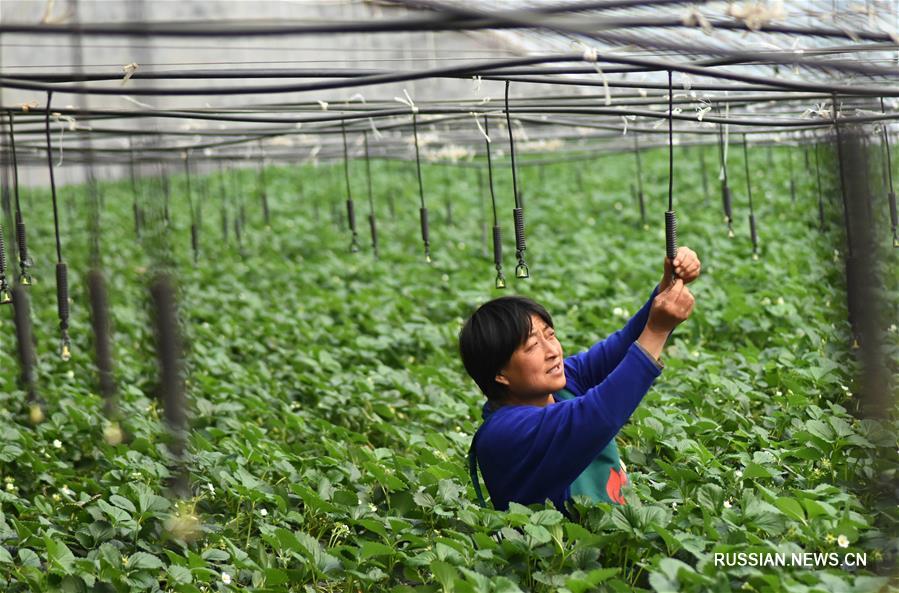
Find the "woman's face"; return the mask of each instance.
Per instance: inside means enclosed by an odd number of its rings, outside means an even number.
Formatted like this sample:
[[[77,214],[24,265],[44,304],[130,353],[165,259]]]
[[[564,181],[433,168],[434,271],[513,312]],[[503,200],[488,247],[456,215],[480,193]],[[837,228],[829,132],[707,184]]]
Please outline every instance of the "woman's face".
[[[507,386],[511,396],[520,400],[539,398],[561,390],[566,384],[564,369],[562,348],[553,328],[549,326],[537,315],[531,315],[532,330],[525,342],[516,349],[506,366],[496,375],[496,381]]]

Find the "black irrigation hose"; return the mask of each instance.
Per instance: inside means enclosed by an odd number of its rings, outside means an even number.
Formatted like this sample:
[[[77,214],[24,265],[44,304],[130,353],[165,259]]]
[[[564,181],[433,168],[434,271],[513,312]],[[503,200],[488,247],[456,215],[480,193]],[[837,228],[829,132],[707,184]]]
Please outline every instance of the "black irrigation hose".
[[[18,176],[18,161],[16,148],[13,111],[7,111],[10,126],[9,134],[12,162],[14,195],[15,203],[15,233],[19,268],[18,283],[27,286],[32,284],[33,280],[28,270],[32,263],[28,252],[26,227],[21,209]]]
[[[821,183],[821,176],[819,162],[819,143],[814,143],[814,155],[817,191],[818,197],[818,206],[819,228],[823,233],[826,229],[823,194]]]
[[[7,279],[7,264],[5,243],[3,233],[2,224],[0,224],[0,304],[12,304],[12,295],[9,289],[9,285]]]
[[[529,278],[529,270],[524,258],[524,253],[526,246],[525,225],[523,207],[520,193],[517,186],[517,179],[513,131],[509,111],[509,91],[510,83],[506,80],[505,89],[505,112],[509,138],[514,201],[513,217],[516,240],[516,256],[518,261],[515,271],[516,278]]]
[[[676,213],[673,206],[673,189],[674,169],[673,146],[673,96],[672,73],[669,69],[668,74],[669,93],[668,142],[669,166],[668,193],[668,209],[665,213],[666,254],[673,267],[673,263],[677,254],[677,224]]]
[[[643,184],[643,174],[641,157],[640,155],[641,151],[639,141],[639,134],[635,131],[633,132],[634,146],[634,151],[637,183],[637,197],[640,213],[641,226],[646,224],[645,204]]]
[[[722,184],[721,187],[723,208],[728,231],[728,238],[734,237],[732,225],[733,221],[731,193],[728,182],[726,156],[726,149],[723,124],[718,124],[720,172]]]
[[[54,218],[54,231],[57,257],[56,274],[57,303],[60,334],[60,355],[63,361],[68,361],[71,356],[71,343],[68,332],[69,324],[69,314],[67,270],[67,264],[62,260],[60,230],[57,197],[55,183],[54,169],[52,161],[52,147],[50,129],[50,108],[52,97],[52,92],[47,92],[47,108],[45,114],[45,125],[47,156],[51,187],[51,194]]]
[[[853,242],[851,234],[851,226],[849,216],[848,198],[845,186],[844,160],[841,130],[837,115],[837,96],[834,92],[832,96],[832,105],[833,123],[836,134],[838,168],[840,181],[840,193],[842,200],[847,242],[847,254],[850,259],[853,256],[852,249]]]
[[[265,164],[266,156],[262,139],[259,139],[260,156],[259,177],[259,195],[263,216],[263,220],[266,228],[270,228],[270,213],[268,200],[267,183],[265,172],[266,162]]]
[[[752,197],[750,172],[748,152],[746,135],[742,134],[744,159],[744,162],[749,209],[749,214],[750,232],[752,244],[752,256],[754,260],[758,260],[758,239]]]
[[[353,254],[359,251],[358,238],[356,223],[354,201],[352,196],[349,169],[349,159],[345,125],[341,121],[341,129],[343,141],[344,165],[344,172],[346,184],[346,193],[347,197],[346,202],[348,227],[352,234],[350,250]]]
[[[378,245],[378,239],[376,218],[375,209],[373,198],[373,193],[371,167],[369,150],[368,133],[363,131],[363,139],[365,155],[366,174],[369,208],[369,213],[368,217],[371,239],[372,250],[375,258],[379,258]]]
[[[886,124],[881,127],[883,143],[885,154],[885,169],[887,173],[888,185],[888,194],[887,194],[890,211],[891,227],[893,239],[893,246],[899,249],[899,213],[897,213],[897,207],[896,196],[893,185],[892,170],[891,149]],[[881,111],[885,113],[884,102],[882,96],[880,100]]]
[[[17,342],[17,351],[21,369],[20,382],[21,387],[26,393],[26,402],[29,408],[29,418],[32,424],[37,424],[43,421],[44,417],[43,407],[35,388],[35,374],[36,358],[35,354],[28,292],[22,284],[18,284],[12,289],[13,297],[14,320]]]
[[[413,108],[412,118],[416,161],[416,169],[419,188],[420,202],[420,219],[421,233],[424,246],[426,262],[431,263],[432,261],[430,251],[428,210],[425,205],[420,157],[420,152],[417,127],[417,109]]]
[[[244,24],[218,23],[170,23],[74,24],[70,25],[9,23],[0,25],[0,34],[122,36],[198,38],[255,36],[262,37],[295,35],[445,31],[546,27],[572,33],[589,34],[600,29],[658,27],[692,29],[699,25],[686,25],[681,15],[664,16],[604,17],[591,20],[582,14],[570,14],[565,18],[552,18],[552,14],[590,10],[603,5],[598,3],[576,3],[514,11],[480,11],[430,3],[441,11],[435,14],[413,18],[348,21],[334,21],[306,24],[268,25],[248,26]],[[738,19],[730,20],[710,19],[709,23],[715,29],[823,37],[846,38],[889,43],[893,41],[888,33],[851,29],[770,24],[753,29]],[[647,3],[632,1],[609,2],[608,7],[642,6]],[[428,3],[416,0],[409,4],[418,8]],[[682,5],[687,2],[664,2]]]
[[[494,188],[492,159],[490,145],[491,141],[489,135],[489,121],[485,114],[484,119],[485,151],[487,159],[488,182],[491,199],[493,218],[493,256],[496,273],[495,284],[495,288],[500,289],[506,288],[506,281],[503,270],[502,261],[502,232],[498,217],[495,192]]]
[[[189,152],[186,151],[183,156],[186,182],[186,189],[188,205],[190,213],[190,238],[194,264],[198,263],[199,255],[199,231],[196,219],[195,207],[193,202],[191,181]]]
[[[459,65],[413,71],[393,72],[303,84],[257,85],[238,88],[229,87],[151,88],[114,88],[73,85],[63,87],[53,84],[32,82],[6,77],[0,77],[0,87],[81,94],[150,96],[181,96],[259,94],[302,92],[356,87],[442,77],[472,77],[498,68],[546,63],[579,62],[584,60],[584,54],[561,54],[524,57],[500,60],[474,65]],[[718,71],[711,71],[705,67],[664,60],[639,58],[617,55],[602,55],[601,62],[632,65],[658,71],[671,70],[689,74],[783,89],[812,92],[836,92],[852,96],[899,96],[899,88],[858,85],[827,85]],[[803,65],[816,66],[815,62],[805,61]],[[873,75],[889,74],[878,70]],[[832,66],[826,63],[820,67]],[[502,78],[507,82],[512,78]]]

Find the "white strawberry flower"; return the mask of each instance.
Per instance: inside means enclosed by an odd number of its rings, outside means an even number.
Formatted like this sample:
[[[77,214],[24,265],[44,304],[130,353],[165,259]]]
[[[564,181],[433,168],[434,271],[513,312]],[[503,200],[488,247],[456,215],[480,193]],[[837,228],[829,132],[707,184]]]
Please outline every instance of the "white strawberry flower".
[[[52,443],[53,447],[58,449],[61,448],[62,448],[62,442],[58,439],[54,439]]]
[[[730,509],[732,506],[732,504],[729,499],[724,501],[723,505],[725,509]]]
[[[849,541],[848,539],[845,535],[841,534],[837,537],[837,541],[838,545],[842,548],[847,548],[849,545]]]
[[[226,572],[222,572],[221,575],[221,579],[223,584],[228,585],[230,584],[232,580],[231,575]]]
[[[267,509],[263,508],[261,508],[259,512],[262,517],[266,517],[268,514],[268,513]]]

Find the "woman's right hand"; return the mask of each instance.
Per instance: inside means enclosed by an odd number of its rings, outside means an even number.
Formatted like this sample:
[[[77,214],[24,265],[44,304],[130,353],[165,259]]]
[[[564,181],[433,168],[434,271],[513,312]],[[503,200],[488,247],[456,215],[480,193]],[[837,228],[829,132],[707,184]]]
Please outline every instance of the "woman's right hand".
[[[678,325],[687,319],[692,313],[695,300],[689,289],[679,277],[653,299],[646,328],[652,332],[668,334]]]

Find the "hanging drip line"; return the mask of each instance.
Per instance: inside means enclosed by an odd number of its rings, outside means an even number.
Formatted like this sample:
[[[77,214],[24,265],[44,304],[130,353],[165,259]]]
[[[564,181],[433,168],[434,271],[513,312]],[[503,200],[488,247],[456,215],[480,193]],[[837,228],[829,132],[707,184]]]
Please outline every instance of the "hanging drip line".
[[[791,198],[791,203],[795,204],[796,200],[795,183],[794,173],[793,158],[791,147],[787,144],[788,162],[789,175],[790,177],[789,182],[789,186]]]
[[[28,252],[26,228],[21,209],[19,191],[17,157],[14,128],[14,113],[9,109],[8,114],[10,126],[9,133],[13,166],[13,184],[15,204],[15,230],[19,270],[18,283],[27,286],[32,284],[33,280],[28,270],[33,264]]]
[[[707,207],[709,198],[708,190],[707,167],[705,153],[705,145],[699,145],[698,148],[700,164],[700,171],[704,203]]]
[[[673,185],[674,171],[673,148],[673,98],[672,71],[668,69],[668,135],[669,169],[668,198],[668,209],[665,213],[666,245],[666,254],[669,260],[673,263],[677,253],[677,225],[676,214],[673,207]]]
[[[848,208],[847,197],[845,188],[843,154],[842,137],[837,115],[837,98],[836,93],[832,93],[832,110],[834,126],[837,138],[837,154],[840,183],[840,192],[842,199],[847,242],[847,254],[850,258],[853,256],[852,249],[853,242],[852,240]]]
[[[752,260],[758,260],[758,241],[756,225],[753,206],[749,168],[747,141],[746,134],[742,133],[742,139],[747,191],[749,206],[749,214],[750,230],[752,245]]]
[[[142,214],[140,206],[138,203],[138,195],[135,172],[135,162],[133,140],[133,136],[129,135],[129,171],[132,194],[132,205],[136,238],[141,239],[141,224]]]
[[[354,254],[359,251],[358,238],[356,223],[354,203],[352,196],[349,172],[349,162],[347,141],[345,125],[345,121],[341,119],[341,129],[343,142],[344,170],[347,197],[346,204],[347,209],[348,225],[352,235],[350,250]]]
[[[733,229],[733,224],[732,203],[730,190],[728,182],[728,174],[726,158],[726,147],[724,133],[724,125],[720,123],[718,125],[719,147],[720,177],[722,184],[721,186],[723,207],[728,231],[727,236],[732,239],[735,235]],[[720,115],[720,105],[716,105],[716,109]]]
[[[263,218],[266,229],[270,229],[270,213],[268,201],[266,176],[265,171],[266,164],[265,161],[266,158],[263,141],[260,137],[258,142],[260,153],[259,184],[259,195],[263,214]]]
[[[821,177],[819,163],[819,154],[818,149],[819,145],[816,141],[814,144],[814,156],[816,176],[816,181],[818,197],[818,205],[819,227],[822,232],[826,231],[825,224],[825,218],[823,196],[821,184]]]
[[[198,227],[196,219],[196,214],[192,196],[189,151],[185,151],[183,155],[186,180],[186,190],[190,216],[190,231],[191,245],[193,256],[194,264],[197,264],[199,253],[199,242]]]
[[[12,294],[10,291],[6,276],[7,270],[6,252],[2,224],[0,224],[0,304],[12,304]]]
[[[63,361],[68,361],[71,356],[71,343],[68,332],[69,324],[69,317],[67,267],[62,258],[58,208],[53,164],[52,159],[52,147],[50,127],[50,119],[52,91],[48,91],[47,96],[47,103],[45,115],[45,132],[47,151],[47,159],[49,171],[54,219],[54,229],[57,259],[56,269],[57,291],[57,300],[60,334],[60,355]]]
[[[893,185],[891,153],[889,137],[887,130],[887,122],[882,122],[881,125],[885,155],[885,168],[887,173],[888,185],[888,200],[890,209],[891,225],[893,240],[893,248],[899,248],[899,215],[897,208],[896,196]],[[880,101],[882,113],[885,113],[884,100],[881,96]]]
[[[497,274],[495,280],[495,288],[500,289],[506,288],[506,281],[503,270],[502,261],[502,233],[498,218],[493,178],[493,172],[489,132],[489,122],[488,117],[484,114],[484,128],[485,144],[487,159],[488,181],[491,199],[493,216],[493,244],[494,264]]]
[[[413,110],[412,118],[415,150],[416,156],[416,167],[420,197],[420,217],[421,233],[425,251],[425,255],[427,263],[431,263],[429,234],[428,211],[425,205],[420,158],[420,152],[417,129],[417,115]]]
[[[642,176],[642,163],[640,153],[639,135],[635,130],[633,134],[634,144],[634,151],[636,168],[637,188],[637,192],[636,196],[638,201],[640,212],[641,224],[645,225],[645,206],[643,185]]]
[[[218,168],[221,193],[220,215],[222,236],[223,243],[227,243],[228,239],[228,230],[227,193],[227,189],[223,164],[223,160],[219,159],[218,162]]]
[[[369,213],[368,217],[371,237],[371,243],[374,257],[379,258],[377,228],[373,196],[370,156],[368,138],[368,133],[363,130],[363,140],[364,146],[369,209]]]
[[[517,185],[517,179],[513,132],[511,122],[509,108],[509,95],[510,81],[507,80],[505,84],[505,112],[509,138],[513,186],[513,192],[515,200],[515,207],[513,210],[513,215],[516,240],[516,255],[518,262],[515,270],[516,278],[529,278],[529,270],[524,258],[524,252],[526,248],[525,223],[521,197]]]

